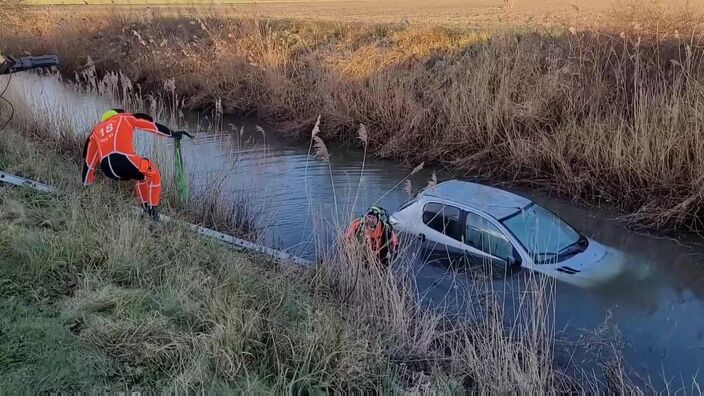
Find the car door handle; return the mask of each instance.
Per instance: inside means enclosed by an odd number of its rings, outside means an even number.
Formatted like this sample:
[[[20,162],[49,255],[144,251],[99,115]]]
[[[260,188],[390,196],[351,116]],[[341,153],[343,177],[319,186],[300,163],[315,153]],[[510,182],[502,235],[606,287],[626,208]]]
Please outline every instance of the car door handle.
[[[418,237],[421,241],[425,241],[426,239],[426,238],[425,234],[421,233],[417,235],[419,236]]]

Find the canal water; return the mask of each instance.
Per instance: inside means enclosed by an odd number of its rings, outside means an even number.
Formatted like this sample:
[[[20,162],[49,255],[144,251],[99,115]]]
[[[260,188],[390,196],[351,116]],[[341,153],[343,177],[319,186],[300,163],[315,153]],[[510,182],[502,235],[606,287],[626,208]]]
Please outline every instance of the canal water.
[[[666,381],[689,385],[704,365],[704,249],[694,237],[681,241],[629,231],[616,219],[618,215],[612,212],[585,208],[570,202],[525,189],[512,190],[536,201],[566,220],[583,234],[624,253],[628,258],[625,272],[612,282],[593,289],[584,289],[557,282],[555,311],[556,333],[565,339],[582,341],[618,338],[623,345],[624,357],[640,381],[662,389]],[[393,161],[375,159],[365,155],[359,148],[330,143],[326,145],[331,158],[327,162],[313,157],[309,141],[283,138],[274,129],[258,128],[253,120],[231,120],[230,130],[220,134],[199,134],[195,142],[185,144],[184,155],[196,185],[218,175],[226,189],[236,197],[246,193],[266,214],[266,243],[305,257],[312,257],[316,252],[315,232],[331,234],[340,230],[352,217],[361,215],[370,205],[380,205],[392,212],[409,199],[407,179],[415,194],[435,176],[439,182],[452,176],[440,169],[427,167],[409,177],[412,169]],[[441,266],[427,265],[418,274],[418,288],[429,298],[443,298],[463,277]],[[515,283],[515,278],[498,281]]]

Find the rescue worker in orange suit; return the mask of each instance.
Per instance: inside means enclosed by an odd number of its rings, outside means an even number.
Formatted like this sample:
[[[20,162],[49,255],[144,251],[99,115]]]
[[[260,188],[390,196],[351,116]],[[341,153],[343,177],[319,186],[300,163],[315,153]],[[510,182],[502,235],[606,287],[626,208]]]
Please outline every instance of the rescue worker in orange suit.
[[[102,122],[94,127],[86,142],[83,155],[84,163],[82,174],[83,186],[89,186],[94,183],[95,171],[99,166],[105,176],[114,180],[136,180],[136,194],[146,213],[155,220],[159,219],[158,208],[161,192],[161,175],[155,163],[136,154],[134,149],[133,136],[136,129],[151,133],[159,136],[180,139],[185,135],[194,138],[185,131],[172,131],[167,127],[153,121],[151,117],[145,114],[131,114],[118,109],[106,111],[102,116]]]
[[[371,207],[367,212],[364,217],[353,220],[348,229],[346,234],[348,239],[366,239],[372,251],[376,253],[379,260],[382,264],[386,265],[391,257],[396,253],[399,245],[399,239],[392,227],[385,218],[384,214],[387,212],[383,209],[378,207]]]

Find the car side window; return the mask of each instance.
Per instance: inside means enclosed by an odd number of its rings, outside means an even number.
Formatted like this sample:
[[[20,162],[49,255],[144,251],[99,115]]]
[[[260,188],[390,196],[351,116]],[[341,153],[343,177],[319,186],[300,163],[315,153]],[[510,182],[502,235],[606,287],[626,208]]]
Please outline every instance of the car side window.
[[[459,241],[460,241],[462,237],[461,210],[455,207],[438,203],[429,203],[424,207],[423,216],[423,222],[431,228]]]
[[[513,257],[513,246],[501,230],[487,219],[474,213],[468,213],[466,218],[465,243],[475,248],[499,258],[504,259],[508,257]]]

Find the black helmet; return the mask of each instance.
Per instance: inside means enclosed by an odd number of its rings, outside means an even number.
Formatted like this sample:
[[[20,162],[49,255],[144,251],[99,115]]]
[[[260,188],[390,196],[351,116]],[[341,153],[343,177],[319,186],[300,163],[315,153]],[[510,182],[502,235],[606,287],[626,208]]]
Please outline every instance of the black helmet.
[[[375,217],[380,221],[385,222],[383,223],[388,223],[389,217],[389,216],[388,212],[384,208],[376,206],[371,206],[367,211],[366,215],[368,216],[370,215]]]

